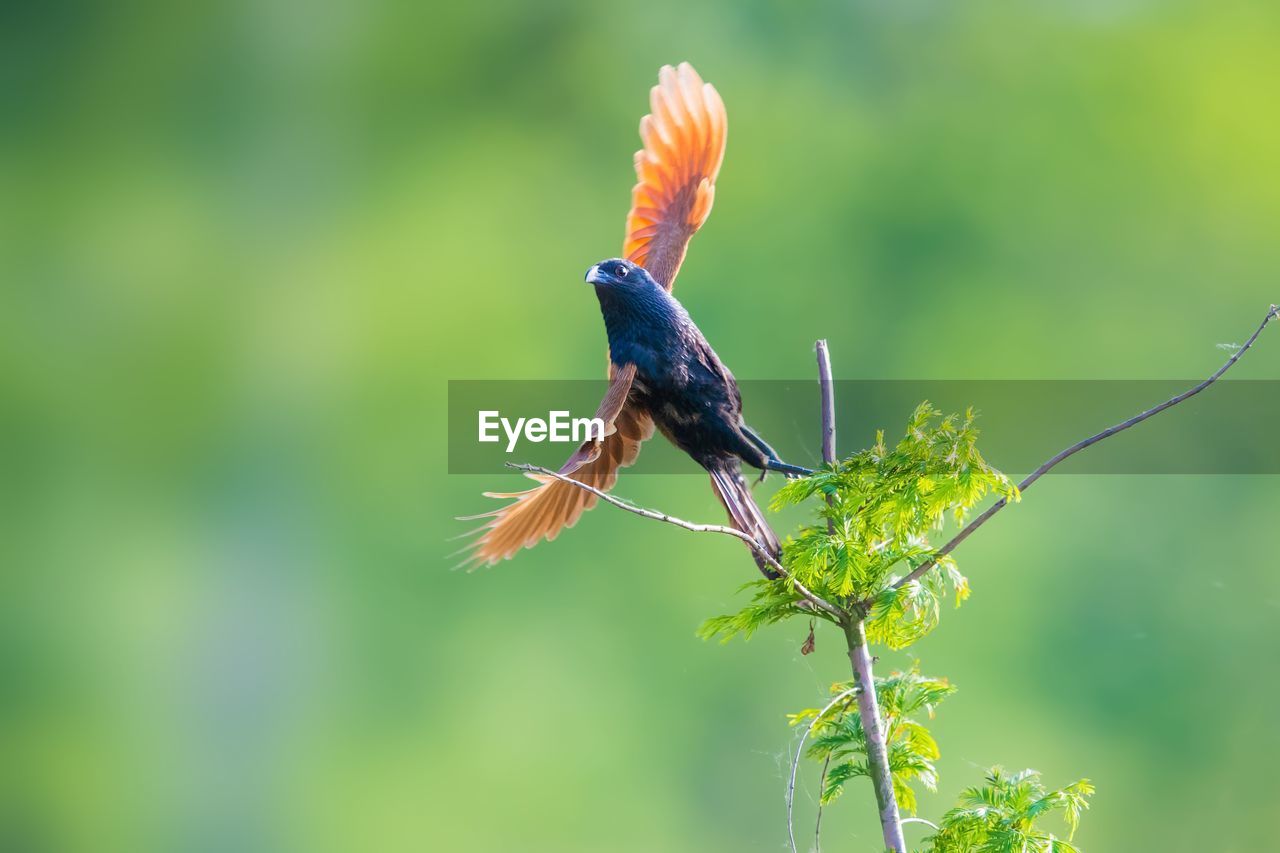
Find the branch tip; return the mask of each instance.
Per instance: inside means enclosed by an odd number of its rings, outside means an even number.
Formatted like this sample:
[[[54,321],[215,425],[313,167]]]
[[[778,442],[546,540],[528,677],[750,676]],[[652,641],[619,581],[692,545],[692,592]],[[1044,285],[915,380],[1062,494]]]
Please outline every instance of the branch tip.
[[[1018,498],[1049,470],[1076,453],[1114,435],[1124,431],[1200,393],[1221,378],[1252,346],[1271,321],[1280,317],[1280,305],[1272,304],[1262,322],[1242,346],[1235,350],[1223,365],[1206,379],[1189,389],[1164,402],[1078,442],[1053,456],[1018,484]],[[1008,498],[1001,498],[967,525],[929,559],[892,585],[894,590],[917,580],[937,565],[937,561],[951,552],[975,531],[1009,503]]]

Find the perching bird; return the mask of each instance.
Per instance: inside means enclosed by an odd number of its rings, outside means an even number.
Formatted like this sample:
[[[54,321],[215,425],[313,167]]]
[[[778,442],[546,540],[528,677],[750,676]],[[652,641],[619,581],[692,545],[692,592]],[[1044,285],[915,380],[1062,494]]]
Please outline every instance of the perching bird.
[[[723,103],[713,86],[703,83],[689,63],[663,67],[651,95],[651,113],[640,121],[644,147],[634,158],[638,178],[626,224],[624,258],[603,261],[590,267],[585,280],[595,286],[608,336],[610,385],[596,415],[607,425],[603,441],[586,441],[559,470],[561,474],[606,492],[615,484],[619,467],[630,466],[655,427],[711,474],[713,488],[728,512],[731,523],[777,555],[781,545],[756,504],[740,469],[741,463],[794,475],[810,472],[787,464],[742,421],[742,402],[737,384],[679,302],[669,293],[691,237],[705,221],[713,204],[715,180],[724,154],[727,124]],[[491,565],[545,539],[551,540],[596,503],[596,495],[554,478],[531,474],[541,485],[524,492],[486,494],[514,502],[484,516],[488,520],[472,549],[470,562]],[[764,574],[773,576],[768,561],[751,551]]]

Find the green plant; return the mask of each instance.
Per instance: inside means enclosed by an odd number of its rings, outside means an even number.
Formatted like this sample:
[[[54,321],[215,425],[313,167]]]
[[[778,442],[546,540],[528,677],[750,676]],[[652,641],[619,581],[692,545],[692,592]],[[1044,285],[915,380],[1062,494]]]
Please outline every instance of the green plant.
[[[839,616],[813,608],[795,586],[796,581],[843,610],[865,610],[867,638],[893,649],[905,648],[937,627],[943,599],[953,596],[957,605],[969,596],[969,584],[949,554],[937,559],[940,570],[897,586],[904,576],[893,572],[903,564],[913,570],[937,555],[928,536],[942,530],[948,517],[962,523],[970,509],[992,493],[1017,501],[1018,491],[1005,475],[988,465],[977,449],[973,411],[935,421],[941,413],[925,402],[915,410],[900,441],[890,449],[880,431],[875,445],[805,478],[788,482],[774,495],[773,508],[803,503],[818,496],[817,523],[805,526],[784,545],[783,563],[788,575],[775,580],[762,579],[747,585],[756,591],[752,604],[735,614],[709,619],[700,630],[700,636],[729,638],[796,615],[815,616],[838,624]]]
[[[846,628],[857,625],[866,633],[850,632],[850,651],[856,670],[861,637],[892,649],[906,648],[937,628],[945,601],[959,607],[970,595],[969,583],[950,554],[940,554],[930,539],[952,523],[963,526],[973,508],[990,498],[1017,502],[1020,492],[1010,479],[987,463],[979,451],[974,413],[945,416],[925,401],[913,412],[899,441],[889,446],[881,430],[873,446],[782,487],[774,496],[773,509],[806,503],[814,508],[815,522],[803,526],[784,544],[782,577],[751,582],[752,600],[738,612],[708,619],[698,633],[705,638],[748,637],[761,627],[795,617],[823,619]],[[851,780],[864,777],[876,781],[879,759],[897,809],[914,815],[918,805],[914,784],[935,790],[939,747],[926,725],[940,702],[956,691],[946,679],[923,676],[915,664],[905,671],[873,678],[883,758],[877,759],[876,738],[867,738],[867,714],[852,711],[865,680],[858,678],[831,686],[836,700],[821,709],[807,709],[790,716],[792,725],[808,724],[808,756],[824,766],[820,803],[826,805],[840,796]],[[967,790],[962,804],[947,815],[926,849],[936,851],[1073,850],[1035,824],[1054,805],[1066,808],[1072,833],[1093,789],[1085,779],[1054,793],[1045,792],[1031,771],[1011,778],[993,770],[986,787]],[[938,568],[913,578],[912,573],[929,562]],[[830,611],[813,606],[813,596],[833,605]]]
[[[956,690],[947,680],[920,675],[917,663],[908,670],[877,679],[877,692],[883,720],[895,795],[901,807],[912,814],[916,811],[916,795],[910,783],[918,782],[931,791],[936,788],[937,774],[934,762],[939,756],[938,744],[919,719],[920,713],[932,720],[936,706]],[[807,752],[809,757],[822,760],[827,769],[820,797],[822,805],[830,803],[844,792],[846,781],[869,776],[866,735],[859,715],[848,713],[851,700],[841,706],[825,711],[806,709],[789,717],[793,726],[809,721],[813,738]],[[850,681],[835,683],[831,689],[835,696],[851,695],[858,687]]]
[[[843,630],[854,679],[833,685],[834,698],[823,709],[809,709],[790,716],[793,726],[808,722],[793,761],[787,799],[788,830],[793,853],[798,853],[792,818],[795,779],[807,738],[814,736],[807,754],[823,762],[822,805],[843,794],[851,780],[866,776],[872,783],[886,850],[906,853],[901,810],[916,810],[915,783],[934,788],[939,747],[923,723],[954,689],[947,680],[922,676],[916,666],[886,678],[874,676],[869,641],[895,649],[906,648],[938,627],[944,600],[951,598],[957,607],[970,595],[969,585],[950,553],[1059,463],[1204,391],[1230,370],[1280,312],[1273,304],[1256,330],[1212,375],[1184,392],[1070,446],[1051,457],[1016,486],[978,453],[974,412],[944,417],[926,401],[915,410],[902,437],[890,450],[880,432],[874,445],[839,462],[836,457],[833,385],[825,341],[817,345],[823,404],[823,469],[781,487],[772,506],[811,504],[816,517],[786,542],[779,562],[766,546],[737,528],[688,522],[656,510],[637,507],[598,488],[535,465],[509,465],[516,469],[562,480],[628,512],[693,531],[728,535],[746,542],[778,577],[750,582],[751,601],[737,612],[708,619],[698,631],[703,638],[748,638],[759,628],[793,618],[810,619],[810,636],[801,651],[813,651],[813,620],[828,621]],[[1076,850],[1071,841],[1094,787],[1086,778],[1049,792],[1031,769],[1008,777],[997,767],[936,824],[921,853],[1047,853]],[[1062,810],[1068,830],[1065,841],[1037,825],[1039,819]],[[929,538],[943,530],[948,520],[964,527],[937,548]],[[970,511],[989,501],[985,509],[970,519]]]
[[[984,785],[966,789],[961,796],[961,805],[947,812],[935,835],[927,839],[930,850],[938,853],[1071,853],[1077,849],[1070,842],[1094,789],[1086,779],[1050,792],[1041,784],[1039,773],[1029,769],[1009,776],[997,766],[989,771]],[[1064,840],[1037,827],[1037,820],[1055,811],[1061,811],[1068,829],[1068,838]]]

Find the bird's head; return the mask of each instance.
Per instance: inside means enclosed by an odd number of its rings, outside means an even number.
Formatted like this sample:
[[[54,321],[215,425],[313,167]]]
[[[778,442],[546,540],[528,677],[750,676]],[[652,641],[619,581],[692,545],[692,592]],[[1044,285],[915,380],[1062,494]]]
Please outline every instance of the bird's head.
[[[623,259],[614,258],[602,261],[592,266],[586,273],[585,281],[600,288],[605,288],[623,291],[639,291],[659,287],[657,283],[643,267]]]
[[[631,350],[636,341],[656,341],[689,321],[684,309],[644,268],[627,260],[614,258],[598,262],[587,271],[585,281],[593,285],[608,334],[611,356],[620,364],[640,356]]]

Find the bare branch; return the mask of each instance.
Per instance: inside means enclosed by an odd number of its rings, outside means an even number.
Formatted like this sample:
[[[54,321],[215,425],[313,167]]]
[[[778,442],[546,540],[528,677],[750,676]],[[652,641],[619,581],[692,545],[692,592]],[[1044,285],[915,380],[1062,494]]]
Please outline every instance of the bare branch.
[[[824,760],[819,782],[819,789],[820,793],[816,811],[814,831],[814,853],[821,853],[821,829],[823,813],[823,805],[821,799],[821,792],[825,791],[827,777],[831,760],[831,756],[829,753]]]
[[[828,345],[826,339],[819,339],[815,346],[818,368],[821,399],[821,419],[822,429],[821,442],[823,462],[827,465],[834,465],[837,459],[836,444],[836,419],[834,395],[834,385]],[[835,534],[835,519],[828,519],[828,534]],[[834,498],[828,494],[827,503],[829,507],[834,506]]]
[[[836,462],[836,423],[832,371],[827,340],[821,339],[816,342],[816,354],[818,365],[821,396],[822,436],[822,456],[826,465]]]
[[[787,579],[808,602],[829,614],[841,625],[848,616],[845,612],[809,590],[797,580],[793,578],[765,546],[747,533],[728,526],[690,522],[658,511],[639,507],[594,487],[547,468],[521,463],[506,463],[507,467],[527,473],[536,473],[557,479],[593,494],[611,505],[643,517],[668,523],[693,532],[718,533],[740,539],[762,556],[779,575]]]
[[[885,730],[878,705],[872,668],[873,662],[867,647],[864,624],[867,607],[856,605],[852,617],[843,624],[851,664],[856,681],[862,689],[857,696],[858,711],[866,741],[867,769],[875,792],[884,841],[886,849],[900,853],[906,852],[899,809],[892,781]],[[824,463],[833,465],[837,462],[834,387],[828,347],[825,340],[818,340],[816,347],[822,402],[822,443]],[[788,826],[794,850],[794,835],[791,830],[790,795],[788,801]],[[834,534],[834,521],[828,520],[828,532]],[[833,498],[828,497],[828,505],[833,504]]]
[[[1258,327],[1243,345],[1215,372],[1204,381],[1158,405],[1072,445],[1053,456],[1018,484],[1019,491],[1024,492],[1051,469],[1074,454],[1140,423],[1184,401],[1206,389],[1224,375],[1247,352],[1270,322],[1280,316],[1280,306],[1272,305]],[[894,590],[917,580],[934,567],[939,559],[947,555],[998,512],[1008,504],[1007,499],[1001,498],[967,525],[951,540],[939,549],[933,557],[893,584]]]
[[[802,734],[791,765],[789,783],[786,797],[788,830],[790,843],[793,853],[799,853],[794,833],[793,814],[794,796],[798,767],[803,753],[804,745],[813,730],[832,708],[842,701],[849,700],[862,689],[856,685],[839,694],[820,711]],[[818,799],[822,799],[820,790]]]
[[[825,338],[816,342],[815,349],[818,366],[821,401],[822,438],[821,442],[823,462],[831,465],[837,460],[836,443],[836,418],[834,396],[834,386],[828,344]],[[821,846],[820,835],[823,809],[821,799],[821,793],[825,788],[831,757],[829,754],[824,761],[819,786],[820,791],[814,830],[814,850],[820,853]],[[788,826],[793,848],[795,847],[791,815],[791,807],[789,802],[788,809]],[[828,534],[834,534],[834,520],[828,520]],[[795,765],[792,767],[792,788],[794,788]],[[832,504],[832,498],[828,497],[828,505]]]
[[[867,767],[875,794],[885,849],[894,853],[906,853],[900,811],[896,798],[888,756],[886,730],[882,722],[873,672],[873,660],[868,647],[863,619],[855,619],[844,624],[849,657],[856,681],[862,688],[857,695],[858,711],[863,727],[866,744]]]

